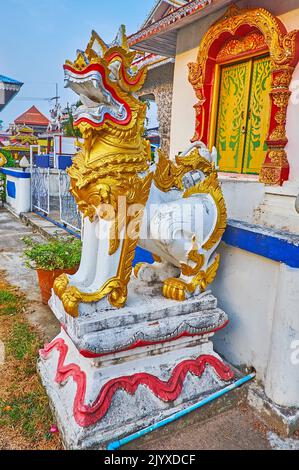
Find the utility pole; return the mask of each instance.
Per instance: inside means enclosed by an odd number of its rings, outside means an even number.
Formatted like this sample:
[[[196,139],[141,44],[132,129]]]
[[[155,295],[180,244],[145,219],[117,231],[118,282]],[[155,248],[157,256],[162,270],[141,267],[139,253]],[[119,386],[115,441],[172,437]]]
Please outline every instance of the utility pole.
[[[58,105],[58,101],[60,97],[59,98],[58,91],[58,83],[56,83],[56,93],[55,97],[56,103],[56,108]]]

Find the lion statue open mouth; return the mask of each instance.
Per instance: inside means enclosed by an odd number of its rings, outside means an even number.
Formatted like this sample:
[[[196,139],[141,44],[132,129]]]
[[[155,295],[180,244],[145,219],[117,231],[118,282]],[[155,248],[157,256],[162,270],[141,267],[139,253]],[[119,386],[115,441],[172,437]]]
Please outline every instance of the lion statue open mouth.
[[[137,244],[151,252],[156,260],[152,266],[142,262],[134,268],[134,275],[144,282],[161,282],[161,288],[165,297],[180,301],[203,292],[214,279],[219,265],[219,256],[215,252],[226,226],[227,217],[225,205],[216,172],[216,149],[211,153],[200,141],[172,161],[159,151],[159,160],[155,165],[151,165],[150,143],[143,137],[147,105],[139,100],[136,93],[141,89],[146,78],[146,68],[137,69],[133,64],[136,53],[129,49],[124,27],[122,26],[114,42],[108,46],[94,31],[85,51],[78,51],[75,62],[67,61],[64,66],[66,86],[70,87],[78,96],[80,104],[76,111],[74,124],[79,127],[85,141],[68,171],[71,179],[71,191],[84,218],[82,260],[78,272],[73,276],[62,275],[55,281],[54,290],[61,300],[67,313],[75,317],[79,315],[79,304],[98,302],[107,297],[112,307],[121,308],[126,303],[134,256]]]

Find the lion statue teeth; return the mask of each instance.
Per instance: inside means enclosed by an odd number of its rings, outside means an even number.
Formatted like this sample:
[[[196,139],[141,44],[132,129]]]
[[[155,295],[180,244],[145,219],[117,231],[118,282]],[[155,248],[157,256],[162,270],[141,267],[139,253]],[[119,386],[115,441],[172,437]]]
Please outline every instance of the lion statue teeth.
[[[147,72],[146,68],[136,69],[133,64],[136,53],[130,50],[123,25],[114,42],[108,46],[94,31],[85,51],[78,51],[76,61],[66,61],[64,66],[66,86],[71,88],[79,97],[80,105],[76,111],[74,125],[80,129],[84,142],[68,171],[71,180],[70,189],[83,216],[83,237],[82,262],[76,275],[63,275],[55,281],[54,292],[61,300],[67,313],[75,318],[79,313],[79,304],[98,302],[106,297],[113,308],[121,308],[126,304],[135,251],[138,244],[153,254],[155,261],[153,265],[142,263],[134,267],[134,275],[142,282],[161,282],[161,290],[166,298],[182,301],[205,290],[215,278],[221,257],[215,253],[226,226],[227,216],[224,200],[218,180],[216,168],[217,153],[214,148],[211,154],[203,143],[198,142],[173,161],[160,152],[157,164],[151,165],[151,145],[144,137],[146,110],[146,104],[137,98],[137,93],[143,86]]]

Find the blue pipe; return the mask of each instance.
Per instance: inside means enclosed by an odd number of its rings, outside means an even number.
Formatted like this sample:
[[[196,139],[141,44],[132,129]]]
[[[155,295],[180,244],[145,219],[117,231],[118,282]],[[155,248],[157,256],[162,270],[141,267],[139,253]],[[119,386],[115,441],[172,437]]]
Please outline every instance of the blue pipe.
[[[35,214],[36,214],[42,218],[46,219],[54,225],[64,230],[71,235],[79,239],[81,239],[81,235],[78,233],[67,227],[55,220],[51,218],[43,213],[39,211],[36,211]]]
[[[164,426],[181,418],[211,402],[235,389],[240,387],[244,384],[254,379],[256,375],[255,373],[251,373],[232,384],[219,391],[216,392],[197,403],[187,408],[176,413],[169,417],[141,430],[122,439],[111,442],[107,447],[107,450],[113,451],[118,449],[124,445],[129,443]]]

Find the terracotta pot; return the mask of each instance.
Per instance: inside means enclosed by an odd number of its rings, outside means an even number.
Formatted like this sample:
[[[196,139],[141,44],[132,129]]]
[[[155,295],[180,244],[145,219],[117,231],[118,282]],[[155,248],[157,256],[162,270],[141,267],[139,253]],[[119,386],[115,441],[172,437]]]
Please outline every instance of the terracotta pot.
[[[64,273],[69,274],[75,274],[78,269],[77,265],[76,267],[68,270],[56,270],[52,271],[40,269],[35,270],[37,271],[37,272],[42,299],[42,303],[46,305],[48,305],[51,296],[51,292],[54,284],[55,279]]]

